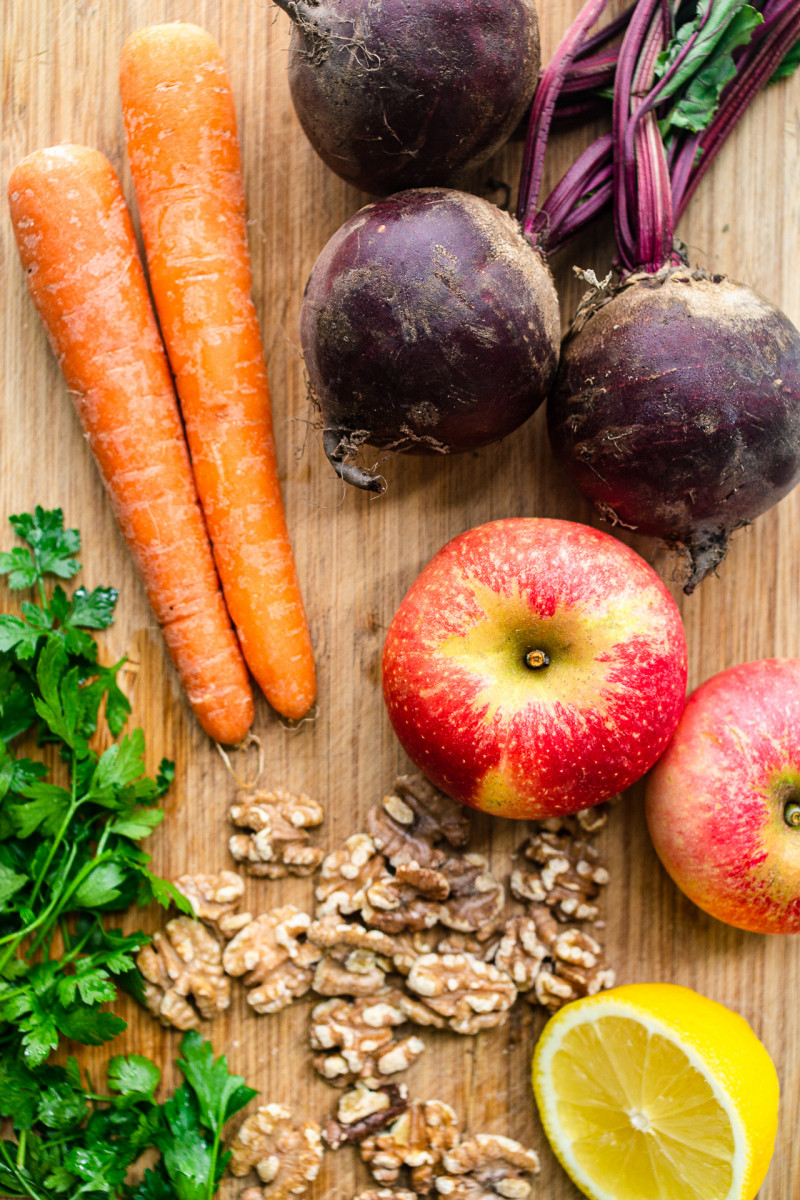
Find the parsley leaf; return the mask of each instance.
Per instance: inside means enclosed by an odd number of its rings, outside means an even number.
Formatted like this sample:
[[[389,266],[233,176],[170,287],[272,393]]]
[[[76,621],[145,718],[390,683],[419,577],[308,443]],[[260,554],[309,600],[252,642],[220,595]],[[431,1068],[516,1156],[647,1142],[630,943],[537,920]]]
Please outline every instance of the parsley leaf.
[[[132,1055],[127,1057],[117,1056],[110,1061],[108,1069],[108,1086],[122,1096],[130,1096],[145,1097],[152,1100],[159,1085],[161,1077],[160,1069],[150,1060],[140,1055]]]
[[[68,579],[75,575],[80,568],[80,564],[73,557],[80,549],[80,537],[77,529],[65,529],[62,509],[46,510],[38,505],[33,514],[27,513],[12,515],[9,519],[16,532],[31,547],[31,557],[35,567],[37,580],[47,573]]]
[[[206,1042],[197,1031],[190,1031],[183,1037],[180,1047],[183,1057],[176,1062],[196,1095],[200,1108],[200,1119],[207,1128],[219,1131],[228,1119],[247,1104],[257,1094],[246,1085],[244,1079],[229,1073],[226,1056],[222,1056],[215,1061],[210,1043]]]

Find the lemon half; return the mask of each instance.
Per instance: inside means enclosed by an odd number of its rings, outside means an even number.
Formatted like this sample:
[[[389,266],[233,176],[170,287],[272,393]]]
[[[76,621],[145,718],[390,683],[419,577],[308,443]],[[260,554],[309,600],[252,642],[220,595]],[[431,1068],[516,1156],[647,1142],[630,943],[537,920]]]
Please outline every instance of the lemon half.
[[[547,1023],[533,1057],[533,1086],[544,1128],[555,1154],[576,1185],[593,1200],[752,1200],[763,1180],[773,1151],[777,1125],[778,1081],[773,1061],[744,1018],[685,987],[666,984],[642,984],[621,987],[567,1005]]]

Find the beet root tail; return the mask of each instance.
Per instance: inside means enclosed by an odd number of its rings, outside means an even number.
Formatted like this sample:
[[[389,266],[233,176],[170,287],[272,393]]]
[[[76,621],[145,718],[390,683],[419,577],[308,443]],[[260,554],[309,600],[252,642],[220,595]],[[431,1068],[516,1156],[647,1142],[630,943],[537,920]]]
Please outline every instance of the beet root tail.
[[[386,483],[383,478],[368,471],[347,459],[352,450],[349,434],[346,430],[327,428],[323,430],[323,448],[326,456],[337,474],[344,482],[360,489],[382,495],[386,489]]]
[[[719,529],[705,535],[686,545],[689,561],[689,573],[683,587],[683,592],[687,595],[692,594],[700,583],[710,574],[715,572],[727,554],[730,534],[727,530]]]

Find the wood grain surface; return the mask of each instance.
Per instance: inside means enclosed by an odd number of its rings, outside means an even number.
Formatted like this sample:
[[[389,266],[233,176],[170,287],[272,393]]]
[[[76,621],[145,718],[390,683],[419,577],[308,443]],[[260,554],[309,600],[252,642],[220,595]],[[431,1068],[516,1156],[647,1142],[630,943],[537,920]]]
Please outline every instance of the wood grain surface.
[[[118,55],[126,33],[142,25],[178,19],[201,23],[217,37],[226,55],[236,99],[245,167],[257,307],[264,332],[286,504],[319,667],[320,699],[317,719],[288,729],[260,702],[255,727],[266,749],[265,784],[308,791],[328,808],[320,838],[331,847],[359,828],[361,817],[406,766],[379,696],[379,657],[387,624],[416,573],[448,538],[478,523],[501,517],[538,515],[592,521],[589,510],[552,464],[541,413],[501,445],[462,458],[388,460],[381,465],[390,487],[382,499],[342,489],[322,455],[318,422],[307,400],[297,329],[302,288],[316,255],[336,228],[367,199],[329,173],[304,139],[291,107],[286,76],[288,21],[265,0],[2,0],[3,69],[2,175],[31,150],[62,141],[87,142],[110,156],[132,201],[117,86]],[[165,824],[152,840],[155,867],[166,875],[228,867],[226,809],[236,785],[187,708],[113,519],[63,383],[26,291],[4,203],[2,226],[3,313],[0,448],[0,543],[11,543],[5,516],[40,503],[60,507],[84,537],[82,581],[120,587],[119,619],[101,642],[107,661],[127,653],[126,686],[148,741],[152,767],[165,754],[178,764]],[[713,921],[685,900],[662,871],[645,833],[640,787],[616,810],[602,839],[612,875],[606,903],[607,948],[620,982],[663,980],[687,984],[743,1013],[763,1039],[778,1065],[783,1093],[777,1151],[760,1200],[789,1200],[800,1193],[800,1023],[800,939],[748,935]],[[761,96],[710,174],[679,231],[695,263],[746,280],[800,322],[800,276],[797,249],[800,226],[800,77]],[[631,540],[672,586],[687,624],[691,687],[730,664],[767,656],[800,656],[800,490],[736,537],[722,570],[688,599],[676,589],[673,558],[647,541]],[[521,1003],[504,1029],[469,1038],[438,1034],[407,1077],[413,1095],[452,1102],[471,1130],[504,1133],[540,1148],[544,1165],[534,1195],[562,1200],[578,1196],[546,1147],[528,1085],[528,1063],[543,1017]],[[276,1016],[255,1017],[237,986],[230,1014],[204,1031],[266,1100],[284,1101],[318,1120],[332,1109],[337,1095],[310,1071],[306,1002]],[[612,254],[607,227],[601,226],[553,263],[566,315],[583,290],[572,277],[573,262],[605,274]],[[168,1064],[179,1042],[123,998],[119,1010],[130,1023],[114,1052],[138,1051]],[[367,1185],[367,1171],[348,1149],[329,1156],[312,1196],[346,1200]],[[524,831],[512,822],[480,820],[477,840],[503,875]],[[281,902],[309,905],[311,881],[249,881],[248,906],[259,912]],[[576,0],[541,0],[545,60],[578,7]],[[477,190],[490,175],[514,183],[522,153],[518,144],[503,152],[473,181]],[[560,137],[548,165],[551,182],[589,135]],[[150,910],[136,917],[152,930],[162,918]],[[90,1065],[105,1061],[107,1049],[82,1054]],[[225,1197],[242,1189],[227,1182]]]

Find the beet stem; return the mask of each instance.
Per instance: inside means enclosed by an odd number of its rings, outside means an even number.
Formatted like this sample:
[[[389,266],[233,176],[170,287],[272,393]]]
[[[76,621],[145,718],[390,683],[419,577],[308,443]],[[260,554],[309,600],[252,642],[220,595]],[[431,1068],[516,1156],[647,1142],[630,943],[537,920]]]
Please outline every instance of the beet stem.
[[[543,173],[545,150],[557,100],[561,90],[564,78],[587,34],[605,9],[608,0],[588,0],[560,42],[551,61],[541,77],[532,108],[520,180],[518,211],[517,215],[524,233],[531,238]]]
[[[546,243],[550,254],[562,247],[575,230],[586,222],[589,212],[585,205],[594,203],[592,214],[603,207],[610,196],[610,188],[613,175],[612,151],[613,139],[610,133],[601,136],[583,152],[554,188],[535,218],[532,228],[537,241]],[[603,201],[598,205],[598,188],[603,190]]]
[[[386,482],[382,477],[372,474],[345,458],[348,436],[347,430],[326,428],[323,432],[323,449],[336,474],[345,482],[362,490],[383,494],[386,489]]]

